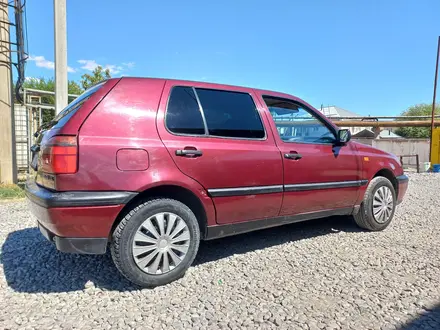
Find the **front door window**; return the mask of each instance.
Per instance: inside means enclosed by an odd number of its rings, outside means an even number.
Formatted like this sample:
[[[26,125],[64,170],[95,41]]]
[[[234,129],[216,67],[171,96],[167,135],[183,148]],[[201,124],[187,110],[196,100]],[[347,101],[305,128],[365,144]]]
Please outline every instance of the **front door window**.
[[[307,143],[318,144],[325,143],[335,143],[335,136],[332,130],[329,129],[326,124],[312,114],[312,112],[308,110],[301,105],[296,103],[269,97],[264,97],[264,100],[267,105],[276,126],[279,135],[282,141],[286,142]]]

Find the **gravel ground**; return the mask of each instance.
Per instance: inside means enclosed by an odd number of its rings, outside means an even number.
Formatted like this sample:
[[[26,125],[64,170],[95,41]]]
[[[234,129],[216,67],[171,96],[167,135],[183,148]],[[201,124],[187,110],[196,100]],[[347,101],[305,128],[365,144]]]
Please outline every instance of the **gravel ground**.
[[[61,254],[41,236],[27,210],[25,201],[0,203],[0,237],[1,253],[0,276],[0,329],[71,329],[75,328],[88,329],[130,328],[149,329],[267,329],[271,328],[294,329],[440,329],[440,229],[439,222],[440,200],[439,195],[440,175],[412,174],[409,188],[404,203],[399,206],[392,225],[382,233],[361,232],[346,218],[332,218],[291,225],[209,242],[202,242],[197,260],[183,279],[166,286],[150,290],[139,290],[120,277],[109,256],[81,256]]]

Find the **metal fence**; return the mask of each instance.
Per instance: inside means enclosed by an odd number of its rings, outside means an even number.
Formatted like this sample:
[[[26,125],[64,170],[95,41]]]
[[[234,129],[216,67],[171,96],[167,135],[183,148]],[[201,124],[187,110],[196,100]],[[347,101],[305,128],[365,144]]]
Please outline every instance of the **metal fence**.
[[[18,173],[22,173],[27,171],[28,166],[29,162],[28,133],[28,124],[26,107],[18,104],[14,105],[15,123],[16,147],[17,169]]]
[[[23,94],[24,105],[18,104],[14,104],[14,110],[16,149],[16,160],[17,166],[16,170],[18,179],[25,179],[30,170],[30,160],[31,155],[30,148],[33,144],[35,139],[33,135],[37,130],[45,121],[44,114],[46,114],[46,119],[52,119],[55,115],[55,105],[42,103],[43,96],[54,95],[54,92],[44,91],[32,89],[24,89]],[[78,95],[69,94],[69,101],[75,99]]]

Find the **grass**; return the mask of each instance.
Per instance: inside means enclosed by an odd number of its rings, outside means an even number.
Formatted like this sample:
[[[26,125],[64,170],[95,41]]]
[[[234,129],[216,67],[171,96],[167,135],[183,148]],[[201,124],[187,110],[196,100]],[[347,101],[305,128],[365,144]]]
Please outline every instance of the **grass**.
[[[13,199],[17,199],[24,198],[25,194],[23,185],[5,184],[0,184],[0,200],[4,199],[8,200]]]

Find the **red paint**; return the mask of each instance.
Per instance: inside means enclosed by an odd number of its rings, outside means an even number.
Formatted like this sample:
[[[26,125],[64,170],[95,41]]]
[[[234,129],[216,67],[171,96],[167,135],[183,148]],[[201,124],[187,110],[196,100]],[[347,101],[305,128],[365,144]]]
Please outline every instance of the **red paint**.
[[[286,143],[279,140],[279,147],[282,153],[288,153],[293,149],[304,157],[299,160],[283,159],[284,169],[284,184],[318,183],[323,182],[353,181],[360,180],[356,157],[350,145],[342,147],[337,151],[330,145],[322,145],[298,144]],[[342,207],[348,207],[353,206],[357,198],[358,188],[338,188],[328,190],[289,192],[285,192],[281,215],[286,215],[294,213],[305,213],[320,210],[324,210]]]
[[[47,229],[56,235],[62,237],[74,238],[78,237],[89,237],[93,238],[108,237],[115,218],[118,216],[124,205],[85,207],[53,208],[44,208],[34,203],[29,203],[32,213],[37,217],[39,222]]]
[[[312,109],[307,103],[288,94],[208,83],[158,79],[125,78],[111,79],[84,104],[62,128],[49,130],[43,137],[42,144],[55,135],[76,135],[78,143],[78,167],[76,173],[56,175],[56,190],[61,191],[128,191],[143,192],[158,186],[177,186],[189,190],[201,201],[207,216],[208,226],[293,214],[329,209],[351,207],[361,202],[366,186],[345,188],[226,197],[210,198],[207,189],[246,187],[363,180],[371,180],[379,170],[388,169],[395,176],[402,174],[402,169],[395,157],[371,147],[352,142],[336,149],[330,145],[286,143],[279,138],[275,125],[261,95],[266,95],[287,98],[301,103]],[[171,87],[176,85],[200,87],[249,93],[254,100],[266,131],[266,138],[262,140],[250,140],[207,137],[175,136],[165,129],[164,116]],[[85,207],[46,209],[33,205],[33,210],[48,229],[61,236],[80,237],[107,237],[116,218],[123,206]],[[175,149],[195,148],[203,151],[203,156],[195,158],[176,157]],[[296,152],[303,155],[302,160],[287,160],[282,154]],[[407,183],[400,185],[398,199],[402,199],[406,189]],[[316,115],[327,120],[321,113],[314,109]],[[363,156],[369,156],[369,163],[363,160]],[[333,123],[328,124],[337,129]]]
[[[272,194],[223,197],[219,197],[213,198],[217,212],[217,223],[222,224],[245,221],[275,217],[279,214],[283,193],[274,193]]]
[[[395,156],[378,149],[353,141],[349,143],[355,148],[357,157],[360,165],[360,177],[370,180],[380,171],[385,169],[392,173],[395,177],[403,174],[403,169],[400,164],[399,159]],[[367,185],[360,188],[360,193],[356,202],[356,205],[361,204]],[[403,187],[404,192],[406,192],[407,183],[398,185]],[[399,190],[399,197],[401,202],[403,196]],[[368,161],[364,160],[364,156],[368,158]]]
[[[148,152],[143,149],[133,149],[135,148],[130,149],[126,148],[127,149],[121,149],[117,151],[116,163],[119,170],[124,171],[143,171],[148,169],[149,165],[149,161]]]
[[[165,86],[157,117],[157,128],[161,138],[178,168],[185,174],[198,182],[206,189],[278,185],[282,185],[282,166],[280,153],[275,144],[270,130],[266,128],[267,140],[245,140],[209,137],[177,136],[169,133],[166,129],[164,121],[164,116],[170,91],[173,86],[204,86],[198,83],[175,81],[168,81]],[[237,196],[230,198],[231,204],[221,200],[213,199],[217,212],[217,222],[221,223],[256,219],[260,217],[277,216],[282,200],[282,194],[258,195],[257,201],[248,212],[243,212],[249,200],[248,196]],[[196,158],[177,157],[174,150],[183,149],[190,146],[203,151],[203,156]],[[269,126],[263,109],[259,109],[264,125]],[[245,89],[223,86],[222,89],[236,91],[249,91]],[[254,97],[254,93],[250,90],[250,94]]]

